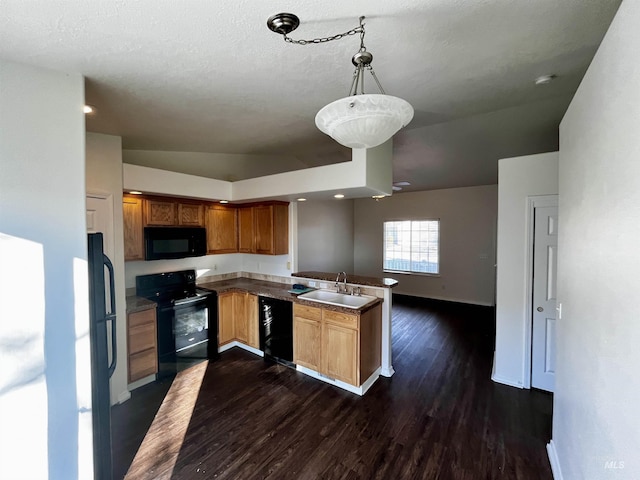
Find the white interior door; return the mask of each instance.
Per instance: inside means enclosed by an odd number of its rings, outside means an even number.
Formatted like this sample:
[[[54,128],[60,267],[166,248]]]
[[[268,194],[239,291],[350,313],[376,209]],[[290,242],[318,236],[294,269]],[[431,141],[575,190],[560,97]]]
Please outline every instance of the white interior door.
[[[557,262],[558,206],[553,206],[535,207],[534,232],[533,289],[531,386],[553,392],[555,380],[556,338],[556,312]]]
[[[114,258],[113,214],[111,200],[111,196],[101,196],[88,194],[86,198],[86,215],[87,233],[103,233],[103,251],[110,259]],[[107,291],[105,297],[107,312],[110,308],[110,296],[116,293]],[[109,280],[107,271],[105,269],[105,286],[109,286]],[[111,330],[108,328],[108,345],[111,345]],[[112,358],[112,352],[108,350],[108,356],[110,362]]]

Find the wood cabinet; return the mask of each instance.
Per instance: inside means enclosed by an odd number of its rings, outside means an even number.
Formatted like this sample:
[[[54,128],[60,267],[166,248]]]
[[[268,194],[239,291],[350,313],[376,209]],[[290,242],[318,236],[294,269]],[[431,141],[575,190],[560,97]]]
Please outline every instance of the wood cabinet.
[[[207,254],[242,253],[251,253],[273,255],[288,254],[289,235],[288,228],[288,202],[270,202],[239,206],[223,205],[187,199],[175,199],[167,197],[123,195],[125,260],[144,260],[144,226],[174,226],[205,227],[207,231]]]
[[[176,204],[174,201],[153,199],[145,199],[145,226],[169,226],[176,225]]]
[[[206,207],[206,216],[205,221],[207,232],[207,249],[209,254],[224,253],[233,253],[238,252],[237,217],[237,209],[233,207],[228,207],[216,205],[211,205]]]
[[[254,207],[238,207],[238,251],[242,253],[255,253],[254,219]]]
[[[364,313],[349,314],[326,309],[294,304],[294,363],[313,369],[327,376],[355,386],[360,386],[381,364],[381,305],[376,306]]]
[[[123,224],[124,246],[124,257],[125,261],[136,260],[144,260],[143,218],[143,199],[138,196],[132,195],[123,195]]]
[[[224,345],[234,340],[235,340],[234,313],[234,293],[223,293],[218,296],[218,326],[219,330],[218,335],[218,341],[220,346]]]
[[[201,203],[198,204],[194,203],[177,203],[177,217],[178,225],[183,226],[190,226],[199,227],[204,226],[204,205]]]
[[[320,372],[321,330],[322,309],[318,308],[294,304],[294,330],[293,335],[294,347],[294,363],[311,369]]]
[[[145,226],[190,226],[199,227],[204,226],[204,204],[201,202],[182,202],[160,197],[152,197],[144,199],[145,211],[144,222]]]
[[[288,205],[284,204],[273,204],[269,205],[254,206],[254,224],[255,246],[255,253],[262,254],[279,255],[288,253]]]
[[[236,340],[255,348],[259,348],[258,303],[258,296],[247,293],[235,293],[234,304],[234,318],[235,324]]]
[[[238,252],[273,255],[288,254],[288,203],[270,203],[262,205],[244,206],[238,208]]]
[[[258,311],[258,297],[252,294],[241,292],[229,292],[218,295],[219,345],[221,346],[236,340],[255,348],[259,348]]]
[[[130,383],[150,375],[156,374],[158,370],[157,338],[156,333],[156,312],[155,307],[141,311],[128,314],[127,319],[127,325],[128,339],[127,343],[128,355],[128,381]]]

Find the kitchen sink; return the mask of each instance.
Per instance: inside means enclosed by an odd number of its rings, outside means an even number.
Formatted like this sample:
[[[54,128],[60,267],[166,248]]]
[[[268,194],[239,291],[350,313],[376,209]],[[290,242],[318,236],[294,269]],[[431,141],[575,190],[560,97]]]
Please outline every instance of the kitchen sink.
[[[311,301],[343,307],[355,309],[361,308],[371,303],[377,299],[377,297],[364,295],[359,296],[355,295],[351,295],[325,290],[315,290],[313,291],[299,295],[298,298]]]

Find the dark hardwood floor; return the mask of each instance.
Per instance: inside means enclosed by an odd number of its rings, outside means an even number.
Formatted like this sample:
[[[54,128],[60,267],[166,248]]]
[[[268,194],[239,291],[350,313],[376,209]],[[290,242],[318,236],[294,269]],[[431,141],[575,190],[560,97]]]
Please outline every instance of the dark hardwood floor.
[[[113,408],[114,466],[115,478],[140,479],[346,479],[552,479],[545,446],[551,435],[552,395],[534,390],[522,390],[493,383],[490,378],[495,335],[494,310],[489,308],[395,296],[393,312],[393,363],[396,373],[392,378],[381,377],[363,398],[346,392],[279,365],[266,364],[262,359],[237,348],[223,353],[219,362],[205,362],[179,373],[175,380],[167,379],[133,391],[131,400]]]

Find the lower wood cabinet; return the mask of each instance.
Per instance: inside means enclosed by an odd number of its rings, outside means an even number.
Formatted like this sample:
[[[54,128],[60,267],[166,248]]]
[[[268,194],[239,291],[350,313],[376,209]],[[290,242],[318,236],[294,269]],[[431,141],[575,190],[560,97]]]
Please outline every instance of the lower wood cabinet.
[[[127,328],[128,336],[127,340],[128,358],[128,381],[130,383],[150,375],[156,374],[158,370],[157,337],[156,331],[157,327],[156,320],[156,311],[154,307],[146,310],[131,313],[127,315]]]
[[[322,308],[294,304],[294,363],[311,369],[320,372],[321,330]]]
[[[258,296],[244,292],[227,292],[218,295],[219,346],[221,346],[236,340],[254,348],[259,348],[258,311]]]
[[[359,387],[381,364],[381,306],[379,305],[361,314],[357,313],[351,314],[297,304],[294,304],[294,363],[307,367],[329,377]]]

